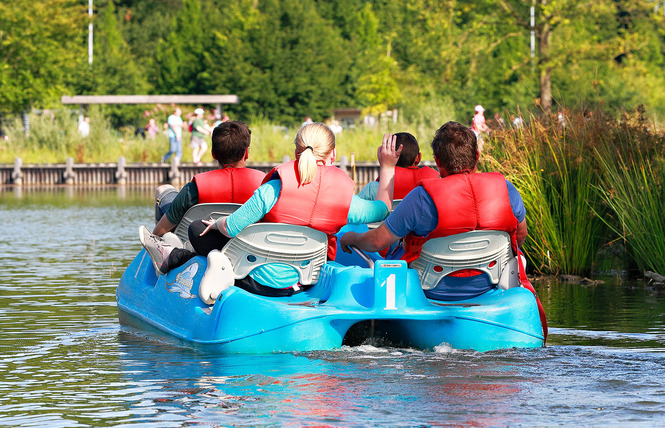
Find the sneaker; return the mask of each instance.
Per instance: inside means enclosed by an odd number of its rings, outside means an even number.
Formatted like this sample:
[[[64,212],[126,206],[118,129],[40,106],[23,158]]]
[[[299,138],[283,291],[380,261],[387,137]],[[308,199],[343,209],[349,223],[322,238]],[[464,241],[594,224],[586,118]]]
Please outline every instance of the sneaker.
[[[156,271],[160,275],[164,275],[170,270],[168,266],[168,258],[173,248],[172,246],[168,244],[161,238],[151,233],[145,226],[141,225],[139,229],[139,236],[141,243],[150,256]]]

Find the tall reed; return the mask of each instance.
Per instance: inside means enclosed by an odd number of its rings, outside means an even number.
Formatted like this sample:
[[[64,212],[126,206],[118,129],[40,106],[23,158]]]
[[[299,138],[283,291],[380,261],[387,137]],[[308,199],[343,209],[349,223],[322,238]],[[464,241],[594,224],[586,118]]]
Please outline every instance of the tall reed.
[[[620,239],[624,240],[633,259],[641,270],[651,270],[665,275],[665,196],[665,161],[664,157],[665,137],[645,129],[644,123],[634,126],[625,125],[616,129],[613,144],[602,145],[595,151],[602,173],[602,179],[596,189],[613,214],[604,220]]]
[[[588,124],[584,122],[564,126],[553,120],[539,120],[531,116],[529,126],[518,129],[509,129],[495,133],[485,145],[486,152],[482,158],[489,168],[503,172],[521,193],[527,212],[528,235],[524,245],[524,250],[536,271],[543,273],[588,274],[591,270],[601,237],[602,222],[595,213],[599,198],[592,188],[598,176],[589,153],[593,133]]]

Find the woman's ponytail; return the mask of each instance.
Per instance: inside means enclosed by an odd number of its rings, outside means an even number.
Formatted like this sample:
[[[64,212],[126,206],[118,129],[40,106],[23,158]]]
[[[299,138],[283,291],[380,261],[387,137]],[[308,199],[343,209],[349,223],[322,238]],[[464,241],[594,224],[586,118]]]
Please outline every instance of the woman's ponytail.
[[[315,179],[317,171],[317,163],[325,161],[335,147],[335,142],[334,133],[326,125],[319,123],[313,123],[303,126],[298,132],[295,139],[296,151],[300,184],[307,184]]]
[[[317,170],[317,160],[315,157],[312,146],[307,146],[305,150],[301,152],[298,161],[298,168],[300,180],[300,184],[306,184],[310,182],[315,178]]]

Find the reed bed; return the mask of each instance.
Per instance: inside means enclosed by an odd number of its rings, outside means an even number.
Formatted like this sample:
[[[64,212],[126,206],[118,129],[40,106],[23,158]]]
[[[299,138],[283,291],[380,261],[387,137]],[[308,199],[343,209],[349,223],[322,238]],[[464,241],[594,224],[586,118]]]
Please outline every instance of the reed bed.
[[[663,157],[663,136],[646,123],[643,110],[638,109],[633,115],[626,114],[619,119],[599,111],[572,113],[562,123],[555,117],[530,118],[529,126],[519,129],[512,128],[494,132],[485,145],[481,164],[484,169],[501,171],[518,188],[525,202],[529,232],[523,248],[533,269],[538,273],[589,275],[595,271],[608,246],[619,244],[628,249],[628,257],[641,268],[665,273],[665,231],[663,189],[665,171]],[[629,267],[629,259],[615,270]]]
[[[596,189],[611,212],[612,216],[605,218],[606,225],[616,234],[618,240],[624,241],[632,258],[641,271],[651,270],[665,275],[665,189],[665,135],[652,132],[639,115],[635,124],[628,121],[615,129],[615,140],[596,148],[595,155],[602,172],[602,177]]]

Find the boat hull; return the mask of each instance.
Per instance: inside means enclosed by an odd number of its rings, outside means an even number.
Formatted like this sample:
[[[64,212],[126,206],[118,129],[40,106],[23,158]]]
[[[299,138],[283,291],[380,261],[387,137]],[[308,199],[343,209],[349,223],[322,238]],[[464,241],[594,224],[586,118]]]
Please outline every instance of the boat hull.
[[[447,303],[429,300],[424,296],[416,271],[409,269],[403,261],[377,260],[374,269],[331,262],[323,266],[318,283],[307,290],[290,297],[273,298],[254,295],[236,287],[225,290],[213,305],[207,305],[198,296],[198,286],[207,266],[206,258],[199,256],[164,276],[157,276],[149,256],[143,249],[131,263],[121,278],[116,294],[120,322],[164,334],[190,346],[225,353],[261,353],[339,349],[351,326],[371,320],[394,344],[432,350],[442,344],[458,349],[485,351],[515,347],[541,347],[545,341],[534,295],[525,288],[495,289],[472,299]]]

